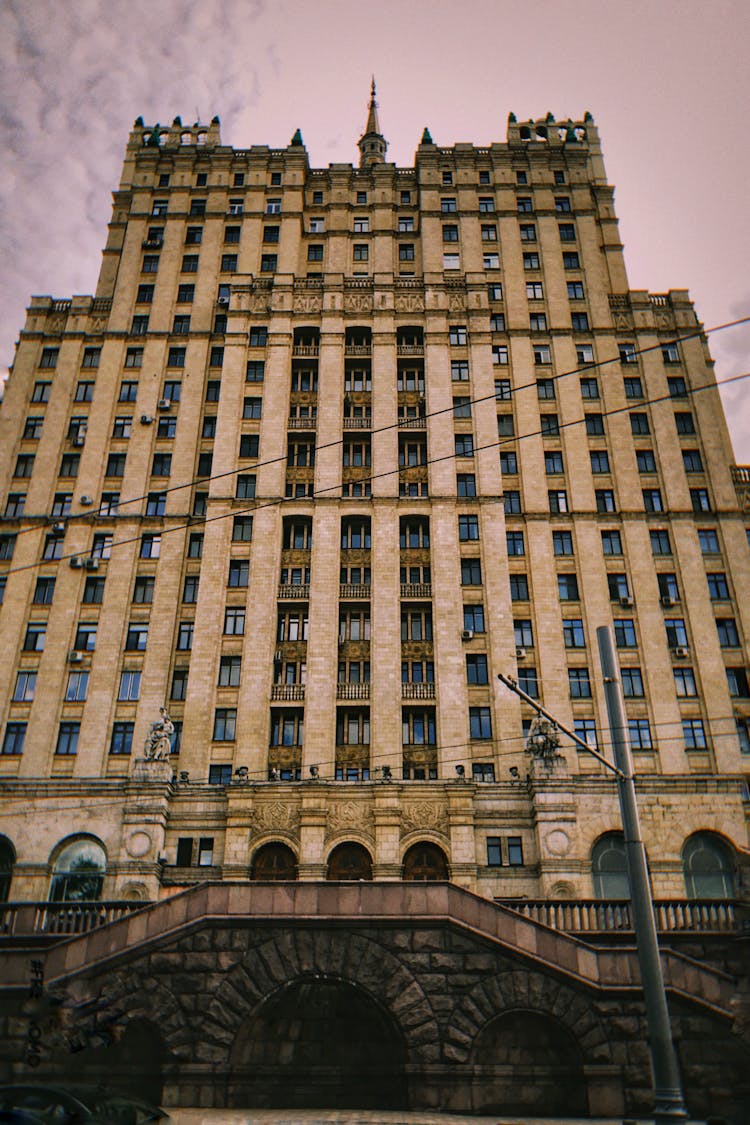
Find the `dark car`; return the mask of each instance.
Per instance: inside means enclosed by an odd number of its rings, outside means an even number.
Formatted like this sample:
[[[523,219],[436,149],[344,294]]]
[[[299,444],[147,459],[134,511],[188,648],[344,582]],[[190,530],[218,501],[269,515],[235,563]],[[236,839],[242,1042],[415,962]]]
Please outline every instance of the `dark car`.
[[[158,1107],[142,1101],[94,1090],[69,1090],[51,1086],[18,1085],[0,1087],[0,1125],[6,1122],[10,1125],[97,1125],[147,1125],[161,1121],[168,1121],[168,1114]]]

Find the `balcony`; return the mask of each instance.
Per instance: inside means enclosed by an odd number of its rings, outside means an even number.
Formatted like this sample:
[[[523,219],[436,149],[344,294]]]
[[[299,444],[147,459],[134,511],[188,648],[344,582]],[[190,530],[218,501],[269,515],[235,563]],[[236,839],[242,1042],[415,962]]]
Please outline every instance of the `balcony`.
[[[345,358],[364,357],[370,357],[372,352],[371,345],[369,344],[360,344],[356,345],[352,344],[347,344],[345,347]]]
[[[309,600],[309,584],[280,584],[278,588],[277,596],[279,600]]]
[[[319,356],[319,345],[315,344],[306,345],[294,344],[292,354],[294,358],[315,358]]]
[[[494,901],[499,905],[517,912],[524,917],[554,929],[573,934],[633,934],[631,903],[626,900],[591,900],[505,899],[496,897]],[[736,915],[736,903],[731,900],[653,900],[657,930],[663,933],[731,933],[738,931],[739,925]]]
[[[398,418],[398,429],[417,429],[422,430],[427,428],[427,419],[423,416],[415,417]]]
[[[372,426],[372,421],[371,417],[343,417],[343,430],[370,430]]]
[[[397,344],[397,355],[400,357],[420,357],[424,356],[424,344]]]
[[[273,684],[271,691],[271,701],[303,701],[305,697],[305,684]]]
[[[287,428],[291,430],[298,430],[315,431],[317,424],[317,416],[304,417],[290,416],[287,422]]]
[[[432,588],[430,583],[402,583],[400,589],[400,596],[403,598],[413,598],[420,599],[432,597]]]
[[[436,699],[435,683],[421,682],[419,683],[402,683],[402,700],[432,700]]]
[[[371,585],[340,584],[339,591],[339,597],[342,599],[370,599],[371,595]]]
[[[370,696],[370,683],[337,683],[337,700],[369,700]]]

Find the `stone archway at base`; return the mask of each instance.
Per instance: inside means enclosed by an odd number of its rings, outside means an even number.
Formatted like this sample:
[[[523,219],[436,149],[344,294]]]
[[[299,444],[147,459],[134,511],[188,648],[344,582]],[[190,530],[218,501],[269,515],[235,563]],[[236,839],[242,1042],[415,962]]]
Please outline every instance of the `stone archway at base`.
[[[474,1112],[488,1114],[561,1115],[585,1118],[589,1110],[581,1049],[569,1030],[553,1018],[534,1011],[517,1009],[503,1013],[489,1022],[477,1037],[472,1054],[472,1107]]]
[[[390,1015],[362,988],[340,979],[316,976],[299,978],[267,997],[239,1029],[231,1049],[226,1104],[232,1108],[290,1108],[403,1109],[407,1104],[406,1083],[404,1075],[405,1049],[400,1033]]]

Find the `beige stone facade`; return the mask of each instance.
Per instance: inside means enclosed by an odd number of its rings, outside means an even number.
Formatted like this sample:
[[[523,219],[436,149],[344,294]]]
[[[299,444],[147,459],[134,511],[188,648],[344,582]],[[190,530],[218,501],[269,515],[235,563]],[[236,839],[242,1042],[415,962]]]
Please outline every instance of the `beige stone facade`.
[[[705,337],[686,291],[629,291],[613,202],[594,122],[520,124],[510,118],[506,142],[439,148],[425,134],[410,168],[385,163],[385,143],[368,120],[361,167],[310,168],[304,145],[236,150],[222,144],[218,126],[156,130],[137,121],[129,140],[95,297],[32,298],[0,416],[0,617],[4,654],[0,675],[2,829],[13,900],[47,899],[65,847],[77,839],[99,841],[105,858],[101,898],[156,900],[198,880],[248,880],[263,845],[285,845],[299,880],[323,879],[338,845],[361,845],[376,880],[396,880],[434,865],[441,852],[451,881],[489,898],[591,898],[608,890],[591,869],[596,842],[620,828],[615,784],[596,762],[563,738],[561,763],[547,773],[525,751],[525,727],[533,713],[495,679],[498,671],[514,676],[563,722],[611,753],[594,630],[614,623],[627,698],[644,832],[656,898],[704,897],[715,884],[686,883],[686,842],[707,839],[732,898],[735,856],[747,844],[745,776],[750,762],[750,554],[742,475],[735,466]],[[144,739],[163,705],[176,726],[171,762],[143,762]]]

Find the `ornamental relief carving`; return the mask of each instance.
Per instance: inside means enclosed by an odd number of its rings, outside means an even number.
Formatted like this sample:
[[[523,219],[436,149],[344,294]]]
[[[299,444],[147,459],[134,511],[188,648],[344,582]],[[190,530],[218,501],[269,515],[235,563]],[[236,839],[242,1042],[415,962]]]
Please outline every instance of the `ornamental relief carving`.
[[[432,829],[447,834],[449,825],[448,820],[447,809],[442,803],[434,801],[420,801],[416,802],[406,803],[402,806],[402,819],[401,836],[405,835],[412,831],[420,829]]]
[[[299,823],[299,811],[297,806],[291,802],[277,801],[270,801],[259,804],[249,812],[253,828],[257,831],[275,829],[282,829],[293,830],[297,828]]]
[[[464,293],[453,291],[449,293],[449,307],[451,312],[459,312],[464,311],[465,307]]]
[[[374,819],[372,809],[365,806],[364,802],[353,800],[344,800],[331,805],[328,810],[326,838],[327,838],[345,829],[357,828],[371,835],[374,828]]]
[[[257,293],[252,295],[250,302],[251,311],[259,313],[269,311],[270,305],[269,295],[266,293]]]
[[[395,309],[399,312],[423,312],[425,308],[425,304],[423,296],[419,294],[397,294],[395,298]]]
[[[293,307],[295,313],[317,313],[321,311],[322,305],[321,296],[318,294],[299,293],[294,295],[294,303]]]
[[[366,313],[370,311],[372,306],[372,298],[370,293],[346,293],[344,297],[344,307],[346,312],[351,313]]]
[[[632,327],[630,319],[627,315],[621,312],[615,312],[614,317],[615,329],[628,331]]]

